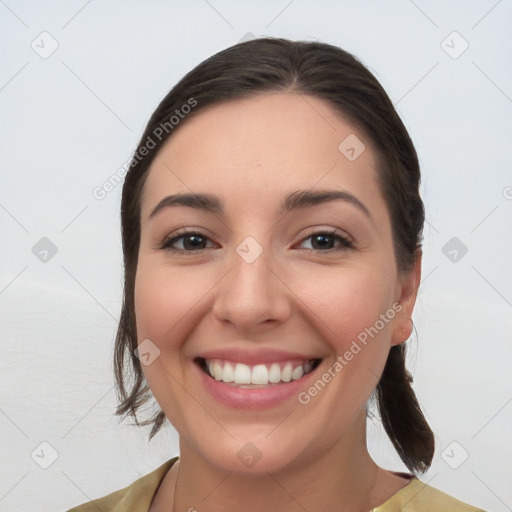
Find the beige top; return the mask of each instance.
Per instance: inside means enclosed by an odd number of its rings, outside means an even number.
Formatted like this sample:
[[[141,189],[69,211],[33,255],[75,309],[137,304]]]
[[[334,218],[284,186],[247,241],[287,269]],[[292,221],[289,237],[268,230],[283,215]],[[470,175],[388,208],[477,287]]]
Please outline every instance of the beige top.
[[[156,493],[162,481],[169,470],[179,457],[174,457],[163,464],[155,470],[137,480],[127,487],[103,497],[89,502],[68,510],[68,512],[147,512]],[[486,512],[483,510],[466,504],[422,482],[412,475],[409,483],[384,503],[370,511],[373,512],[428,512]]]

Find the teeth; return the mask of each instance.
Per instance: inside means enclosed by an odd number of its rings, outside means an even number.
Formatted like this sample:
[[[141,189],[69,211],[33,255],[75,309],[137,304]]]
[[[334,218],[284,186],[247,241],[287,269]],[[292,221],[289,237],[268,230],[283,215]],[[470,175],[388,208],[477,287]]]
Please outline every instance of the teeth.
[[[291,363],[287,363],[283,369],[281,373],[281,380],[285,382],[290,382],[292,374],[292,367]]]
[[[268,374],[268,381],[271,383],[276,383],[280,382],[281,378],[281,372],[279,364],[275,363],[273,363],[270,367]]]
[[[234,375],[234,382],[238,384],[251,384],[251,371],[250,367],[244,364],[238,363],[235,368]]]
[[[221,380],[222,378],[223,369],[222,368],[220,364],[221,363],[215,362],[214,365],[214,378],[217,380]]]
[[[206,360],[207,368],[209,373],[214,379],[228,383],[244,385],[261,385],[276,384],[280,382],[288,383],[293,380],[297,380],[312,370],[313,364],[312,360],[303,364],[287,362],[285,364],[273,363],[268,366],[264,364],[259,364],[252,367],[242,363],[231,363],[227,361],[215,360]]]
[[[251,383],[254,384],[268,384],[268,371],[265,365],[263,364],[259,364],[261,365],[256,365],[252,370],[252,374]]]
[[[223,372],[222,375],[222,380],[227,383],[234,382],[234,369],[232,365],[228,362],[226,362],[224,366]]]
[[[292,380],[296,380],[300,379],[303,376],[304,372],[304,371],[303,367],[300,366],[292,370],[291,377]]]

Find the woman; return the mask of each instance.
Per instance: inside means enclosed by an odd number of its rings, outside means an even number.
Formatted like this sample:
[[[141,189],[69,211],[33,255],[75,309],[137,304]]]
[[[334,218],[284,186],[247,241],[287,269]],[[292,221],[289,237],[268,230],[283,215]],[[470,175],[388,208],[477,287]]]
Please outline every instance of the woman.
[[[234,45],[201,63],[178,83],[156,109],[137,148],[123,190],[121,215],[125,272],[124,303],[116,341],[115,368],[121,402],[117,414],[133,416],[152,395],[162,408],[152,419],[137,424],[152,424],[151,439],[167,418],[179,434],[180,455],[121,491],[76,508],[72,511],[228,511],[235,510],[336,511],[479,511],[420,481],[416,475],[429,469],[434,453],[434,436],[421,411],[405,366],[405,342],[412,332],[412,314],[420,282],[424,209],[419,193],[420,172],[415,149],[389,98],[372,74],[355,57],[331,45],[266,38]],[[411,474],[383,470],[371,459],[366,446],[367,402],[376,397],[386,432]]]

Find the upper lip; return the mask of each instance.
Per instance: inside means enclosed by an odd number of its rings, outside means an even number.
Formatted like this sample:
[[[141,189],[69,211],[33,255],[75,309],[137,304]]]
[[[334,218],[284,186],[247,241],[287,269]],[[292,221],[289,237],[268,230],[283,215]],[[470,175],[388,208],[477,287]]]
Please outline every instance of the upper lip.
[[[290,352],[282,350],[266,348],[242,349],[244,348],[225,348],[206,351],[196,357],[210,360],[215,359],[225,360],[242,363],[248,365],[267,364],[275,362],[282,362],[297,359],[308,361],[314,359],[320,359],[319,355],[309,355],[297,352]]]

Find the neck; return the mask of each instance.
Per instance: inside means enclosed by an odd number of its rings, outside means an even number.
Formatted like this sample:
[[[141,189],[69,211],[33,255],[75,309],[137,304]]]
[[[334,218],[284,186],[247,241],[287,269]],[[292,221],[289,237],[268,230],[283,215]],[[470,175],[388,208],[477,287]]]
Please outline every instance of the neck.
[[[174,495],[174,512],[181,512],[197,510],[201,512],[229,512],[242,509],[247,512],[266,510],[285,510],[289,512],[301,512],[305,510],[328,511],[342,510],[353,512],[367,511],[380,504],[377,500],[384,498],[378,482],[384,472],[374,462],[367,451],[365,421],[364,417],[361,422],[337,441],[336,445],[327,447],[323,452],[316,451],[314,457],[308,456],[299,457],[278,471],[248,474],[226,471],[216,466],[180,439],[180,452],[179,475]]]

